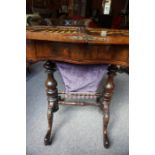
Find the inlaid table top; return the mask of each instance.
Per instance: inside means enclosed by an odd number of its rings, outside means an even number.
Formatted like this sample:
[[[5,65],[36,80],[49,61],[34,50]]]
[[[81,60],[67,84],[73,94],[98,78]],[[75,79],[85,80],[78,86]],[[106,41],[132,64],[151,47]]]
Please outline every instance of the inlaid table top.
[[[65,42],[81,43],[102,44],[128,44],[129,42],[129,34],[128,30],[109,29],[93,28],[75,27],[56,26],[55,27],[49,26],[28,26],[27,29],[26,33],[26,37],[27,39],[44,40],[50,41]]]

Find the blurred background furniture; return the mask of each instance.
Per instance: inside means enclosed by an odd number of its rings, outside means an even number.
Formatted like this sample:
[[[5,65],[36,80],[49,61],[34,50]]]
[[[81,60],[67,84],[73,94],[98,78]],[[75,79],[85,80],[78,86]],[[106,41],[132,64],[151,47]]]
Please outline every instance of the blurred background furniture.
[[[29,14],[37,14],[42,18],[42,22],[40,21],[39,20],[38,24],[45,25],[63,25],[67,24],[74,25],[78,26],[82,21],[78,21],[81,20],[87,20],[84,25],[93,27],[94,26],[102,27],[107,28],[121,28],[128,29],[129,19],[129,1],[127,0],[58,0],[26,0],[26,13]],[[105,14],[105,12],[107,1],[110,5],[110,9],[109,12]],[[88,19],[94,24],[87,25]],[[79,22],[75,21],[75,20],[79,20],[77,21]]]

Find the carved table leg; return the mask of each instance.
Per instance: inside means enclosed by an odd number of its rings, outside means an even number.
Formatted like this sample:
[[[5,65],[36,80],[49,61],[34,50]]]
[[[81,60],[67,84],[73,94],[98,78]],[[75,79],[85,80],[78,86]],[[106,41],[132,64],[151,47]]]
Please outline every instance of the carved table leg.
[[[108,69],[108,76],[105,86],[104,90],[103,99],[102,106],[104,115],[103,118],[103,122],[104,126],[103,127],[104,143],[104,147],[107,148],[110,146],[109,141],[108,135],[108,131],[107,127],[108,129],[109,117],[109,106],[112,96],[114,88],[114,76],[116,75],[117,67],[115,66],[110,66]]]
[[[46,68],[47,74],[47,80],[45,81],[46,91],[48,103],[48,109],[47,113],[48,125],[48,129],[45,137],[44,140],[45,145],[47,145],[51,144],[51,138],[50,140],[51,136],[52,129],[53,117],[53,112],[56,112],[58,109],[58,92],[56,86],[57,88],[57,83],[55,79],[54,78],[53,74],[55,71],[55,64],[50,61],[47,61],[44,65],[45,70]]]

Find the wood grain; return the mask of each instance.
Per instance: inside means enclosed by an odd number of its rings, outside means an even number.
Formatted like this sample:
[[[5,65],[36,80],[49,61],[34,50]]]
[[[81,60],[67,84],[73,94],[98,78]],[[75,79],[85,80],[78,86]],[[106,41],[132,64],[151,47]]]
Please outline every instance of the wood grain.
[[[98,45],[78,44],[62,43],[58,43],[43,41],[31,41],[31,45],[28,42],[26,52],[27,50],[27,60],[47,60],[60,61],[77,64],[115,64],[124,66],[128,66],[128,60],[129,54],[128,49],[128,45],[112,45],[114,46],[106,45]]]
[[[128,66],[129,62],[128,58],[129,58],[128,32],[127,30],[101,29],[95,29],[89,28],[87,29],[75,27],[56,27],[44,26],[42,27],[27,27],[27,47],[26,51],[27,55],[27,60],[39,61],[44,60],[60,61],[65,62],[76,64],[113,64],[117,65]],[[103,30],[107,32],[107,36],[103,37],[99,36],[99,34]],[[70,30],[70,34],[66,33]],[[76,32],[76,34],[71,32]]]

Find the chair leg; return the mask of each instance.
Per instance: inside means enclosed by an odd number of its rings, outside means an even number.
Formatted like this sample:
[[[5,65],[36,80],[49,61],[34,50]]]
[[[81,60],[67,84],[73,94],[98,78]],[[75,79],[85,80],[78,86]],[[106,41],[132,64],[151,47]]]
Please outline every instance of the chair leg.
[[[117,67],[113,66],[110,66],[108,69],[108,76],[104,89],[103,100],[102,104],[103,114],[103,133],[104,143],[104,147],[107,148],[110,146],[108,135],[108,130],[109,116],[110,118],[109,111],[109,106],[112,96],[114,88],[114,76],[116,75]]]
[[[53,112],[56,112],[58,109],[58,98],[57,83],[55,79],[54,78],[53,74],[55,71],[55,64],[50,61],[47,61],[44,65],[45,70],[46,68],[47,74],[47,80],[45,81],[46,91],[48,103],[47,119],[48,121],[48,129],[46,135],[44,139],[44,144],[46,145],[50,145],[51,143],[51,136],[53,120]]]

